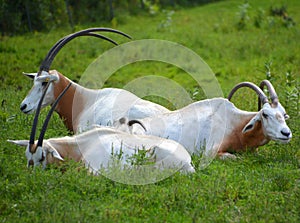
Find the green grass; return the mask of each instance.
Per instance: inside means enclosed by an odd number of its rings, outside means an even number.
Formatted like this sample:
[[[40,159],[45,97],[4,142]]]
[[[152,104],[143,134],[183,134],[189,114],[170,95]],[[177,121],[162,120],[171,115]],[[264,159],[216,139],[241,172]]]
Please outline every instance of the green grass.
[[[69,29],[52,31],[48,33],[36,33],[13,37],[1,37],[0,48],[1,63],[0,68],[0,125],[1,129],[0,142],[0,222],[300,222],[300,200],[299,99],[292,95],[299,87],[300,74],[299,69],[300,59],[299,44],[300,2],[295,0],[286,2],[289,14],[297,24],[293,27],[285,27],[281,19],[268,16],[270,6],[281,6],[283,1],[251,1],[245,28],[241,30],[237,29],[239,7],[244,1],[224,1],[193,8],[177,8],[172,16],[172,24],[164,29],[157,28],[167,17],[163,12],[155,16],[144,15],[133,17],[126,16],[116,18],[114,27],[132,35],[134,39],[155,38],[177,42],[193,50],[203,58],[215,73],[225,95],[239,81],[252,81],[258,84],[261,80],[265,79],[264,64],[271,60],[272,81],[282,103],[291,117],[288,123],[293,133],[293,140],[288,144],[284,145],[272,142],[260,148],[256,153],[241,153],[236,161],[228,161],[214,160],[205,170],[197,170],[195,174],[188,176],[176,174],[160,182],[143,186],[126,185],[114,182],[102,176],[94,177],[88,174],[81,165],[70,161],[59,167],[51,166],[45,171],[39,169],[31,170],[26,168],[26,160],[23,149],[8,143],[6,139],[28,139],[33,116],[26,116],[19,111],[19,105],[33,84],[20,73],[37,71],[40,63],[50,47],[61,37],[70,33]],[[101,41],[82,38],[70,43],[58,55],[52,66],[73,80],[78,81],[87,66],[112,45]],[[140,76],[152,74],[165,76],[176,81],[192,94],[197,84],[181,70],[170,65],[157,62],[139,62],[122,68],[106,82],[105,86],[120,87]],[[257,97],[250,91],[238,93],[233,102],[241,109],[256,110]],[[49,124],[46,138],[69,134],[56,114]],[[259,9],[265,10],[265,16],[261,22],[261,27],[257,28],[254,24]],[[109,35],[119,42],[127,42],[125,38]],[[293,83],[287,83],[286,72],[290,72]],[[157,99],[162,104],[169,106],[167,102]],[[48,110],[43,110],[41,121]],[[197,157],[193,157],[194,163],[198,162]],[[110,24],[101,24],[101,26],[113,26]],[[78,30],[87,27],[77,27]]]

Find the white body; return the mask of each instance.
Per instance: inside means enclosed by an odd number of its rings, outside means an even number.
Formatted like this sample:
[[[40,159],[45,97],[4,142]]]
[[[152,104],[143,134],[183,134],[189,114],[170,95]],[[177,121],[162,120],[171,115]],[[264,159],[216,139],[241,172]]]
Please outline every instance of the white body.
[[[85,104],[81,107],[77,104],[73,104],[73,114],[78,113],[78,116],[73,116],[73,122],[77,127],[78,132],[81,132],[91,127],[91,124],[96,124],[104,126],[112,126],[114,121],[119,119],[123,117],[127,117],[130,119],[140,119],[158,114],[169,111],[165,108],[149,101],[144,100],[129,92],[125,90],[121,89],[111,88],[107,88],[99,90],[92,90],[86,95],[86,89],[81,88],[77,85],[76,87],[75,100],[81,101]]]
[[[195,171],[191,163],[191,157],[184,147],[174,141],[152,136],[145,136],[133,135],[107,127],[95,127],[90,130],[75,136],[69,137],[53,138],[45,140],[44,139],[42,148],[38,147],[36,152],[33,154],[28,151],[28,140],[9,140],[9,142],[19,145],[27,147],[26,154],[28,161],[33,161],[35,166],[42,164],[45,167],[48,163],[52,163],[58,160],[63,160],[67,157],[76,161],[83,161],[89,169],[89,170],[95,174],[102,168],[106,169],[116,160],[112,159],[122,153],[122,157],[117,160],[123,165],[131,166],[130,159],[133,155],[138,153],[138,149],[142,150],[146,150],[146,157],[150,159],[154,168],[165,169],[172,169],[181,170],[184,172],[193,172]],[[41,159],[42,155],[46,157],[42,162]]]
[[[131,132],[135,134],[142,134],[153,135],[174,140],[183,145],[191,154],[196,153],[203,153],[208,156],[212,156],[217,154],[222,157],[235,157],[228,152],[238,152],[243,150],[255,148],[265,144],[270,140],[274,140],[284,142],[290,142],[292,135],[284,119],[285,112],[283,107],[279,104],[277,108],[272,108],[269,104],[265,104],[260,112],[253,112],[243,111],[237,108],[230,102],[226,99],[222,98],[214,98],[193,103],[181,109],[138,120],[145,126],[146,131],[138,124],[133,124]],[[265,118],[266,114],[269,117]]]
[[[64,121],[68,129],[77,133],[79,133],[88,129],[94,124],[103,125],[112,125],[114,121],[125,116],[131,119],[137,119],[152,116],[161,113],[170,111],[169,110],[157,104],[144,100],[129,92],[123,89],[109,88],[98,90],[93,90],[85,88],[73,82],[55,70],[53,70],[48,73],[44,71],[40,76],[36,76],[36,74],[28,74],[26,75],[34,79],[34,84],[31,90],[22,102],[21,105],[21,109],[24,113],[28,114],[35,111],[42,94],[44,85],[43,83],[50,81],[51,83],[44,99],[42,107],[44,107],[53,103],[57,97],[70,82],[72,82],[72,86],[58,104],[56,110]]]

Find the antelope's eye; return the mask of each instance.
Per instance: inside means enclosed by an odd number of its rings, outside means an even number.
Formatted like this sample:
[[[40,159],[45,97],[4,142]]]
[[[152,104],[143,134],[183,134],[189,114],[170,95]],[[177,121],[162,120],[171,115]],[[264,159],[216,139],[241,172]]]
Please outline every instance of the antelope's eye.
[[[269,116],[265,113],[262,113],[263,116],[266,120],[268,117]]]
[[[289,119],[289,115],[285,114],[284,113],[284,118],[285,120]]]

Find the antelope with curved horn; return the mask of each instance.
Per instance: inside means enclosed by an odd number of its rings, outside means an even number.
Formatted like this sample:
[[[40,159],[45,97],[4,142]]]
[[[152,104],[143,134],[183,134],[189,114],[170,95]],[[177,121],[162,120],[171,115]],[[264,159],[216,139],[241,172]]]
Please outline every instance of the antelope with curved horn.
[[[130,159],[141,150],[145,150],[145,158],[154,165],[149,168],[160,169],[172,169],[179,170],[184,173],[193,173],[195,171],[191,163],[191,157],[184,147],[174,141],[153,136],[139,136],[126,133],[113,128],[105,127],[95,127],[83,133],[70,137],[53,138],[44,140],[44,136],[51,116],[60,100],[70,87],[71,83],[64,89],[53,104],[44,122],[38,141],[34,141],[38,119],[43,99],[46,94],[49,83],[48,83],[39,102],[35,116],[30,136],[30,140],[8,140],[9,142],[26,147],[26,155],[28,162],[28,166],[37,166],[42,165],[44,169],[47,164],[63,161],[66,158],[72,159],[78,162],[82,160],[92,173],[98,174],[100,169],[106,169],[110,167],[115,160],[114,155],[122,155],[117,161],[124,165],[130,166],[135,165],[130,163]],[[129,122],[133,124],[139,123],[138,121]],[[119,120],[122,125],[125,120]]]
[[[142,118],[165,112],[169,110],[157,104],[144,100],[129,92],[123,89],[109,88],[94,90],[88,89],[73,82],[55,70],[49,70],[54,59],[57,54],[67,43],[76,38],[82,36],[90,36],[104,39],[116,44],[114,41],[94,32],[113,32],[124,36],[130,38],[127,34],[121,32],[113,29],[103,28],[90,28],[66,36],[55,43],[41,64],[39,72],[35,73],[25,74],[34,80],[33,87],[22,102],[20,108],[26,115],[35,111],[42,94],[42,89],[45,89],[46,83],[51,82],[42,104],[42,108],[53,103],[57,97],[69,83],[73,83],[71,87],[68,91],[63,99],[57,105],[56,111],[64,121],[67,128],[71,131],[78,133],[90,128],[94,124],[108,125],[114,123],[112,122],[124,116],[128,116],[132,119]]]
[[[292,137],[292,134],[285,121],[288,117],[284,109],[279,102],[275,90],[269,81],[263,81],[261,86],[267,85],[271,96],[271,103],[269,103],[268,98],[260,88],[254,84],[249,82],[243,82],[235,86],[230,93],[228,97],[229,100],[222,98],[216,98],[195,102],[181,109],[138,120],[143,124],[145,130],[135,123],[131,127],[131,132],[135,134],[141,134],[154,135],[174,140],[182,144],[190,153],[199,152],[204,146],[206,155],[218,154],[221,158],[230,157],[236,157],[229,152],[238,152],[259,147],[273,140],[285,143],[289,142]],[[257,112],[250,112],[241,110],[237,108],[229,101],[235,92],[242,87],[248,87],[255,91],[258,95],[263,107]]]

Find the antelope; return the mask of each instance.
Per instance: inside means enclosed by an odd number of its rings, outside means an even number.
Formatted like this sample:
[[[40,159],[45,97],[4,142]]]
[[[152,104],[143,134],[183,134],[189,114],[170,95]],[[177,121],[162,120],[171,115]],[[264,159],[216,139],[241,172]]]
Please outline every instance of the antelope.
[[[169,110],[157,104],[144,100],[125,90],[113,88],[108,88],[97,90],[88,89],[75,83],[55,70],[50,70],[50,67],[57,53],[71,40],[81,36],[90,36],[104,39],[117,45],[116,42],[104,36],[94,33],[99,31],[116,33],[124,36],[130,38],[128,35],[117,30],[105,28],[89,28],[66,36],[58,41],[49,51],[47,55],[42,62],[38,73],[24,73],[33,80],[33,87],[23,101],[20,106],[21,111],[26,114],[33,113],[36,109],[43,90],[48,82],[51,82],[41,108],[52,104],[58,96],[70,82],[72,85],[66,94],[58,104],[55,110],[63,120],[66,127],[71,131],[75,133],[79,133],[88,129],[95,124],[106,125],[110,125],[116,120],[124,116],[128,116],[132,119],[137,119],[146,117],[169,111]]]
[[[228,99],[220,98],[207,99],[193,103],[181,109],[138,120],[144,126],[134,124],[129,127],[132,134],[140,134],[153,135],[174,140],[183,145],[191,154],[196,153],[203,153],[207,156],[217,155],[221,158],[233,158],[237,157],[231,152],[241,152],[247,150],[252,150],[267,143],[271,140],[278,141],[282,143],[288,143],[292,137],[292,133],[285,121],[289,118],[284,108],[279,102],[278,97],[272,85],[269,81],[265,80],[261,82],[261,88],[250,82],[243,82],[236,85],[229,94]],[[255,91],[259,96],[259,112],[254,112],[244,111],[236,108],[230,100],[236,91],[243,87],[248,87]],[[271,100],[270,104],[268,99],[262,90],[265,85],[268,89]],[[261,103],[264,105],[260,108]]]
[[[10,142],[20,146],[26,147],[26,155],[29,166],[41,166],[44,168],[49,164],[63,161],[67,158],[79,162],[83,162],[93,174],[98,175],[102,169],[108,169],[115,160],[115,155],[119,156],[122,155],[117,161],[121,162],[122,166],[132,166],[136,164],[130,162],[130,158],[135,155],[141,150],[145,151],[146,156],[153,164],[153,168],[179,170],[184,173],[191,173],[195,172],[194,168],[191,163],[191,157],[182,145],[174,141],[153,136],[134,135],[109,127],[97,126],[87,131],[77,135],[55,138],[44,140],[44,136],[50,119],[59,101],[68,90],[72,83],[69,84],[60,94],[52,105],[50,110],[43,124],[38,140],[34,140],[40,111],[42,106],[42,102],[47,92],[50,82],[48,82],[44,90],[41,98],[38,104],[35,115],[29,140],[7,140]],[[135,124],[140,122],[131,121]]]

